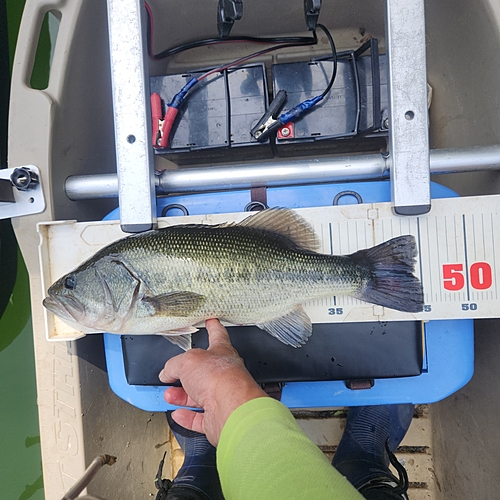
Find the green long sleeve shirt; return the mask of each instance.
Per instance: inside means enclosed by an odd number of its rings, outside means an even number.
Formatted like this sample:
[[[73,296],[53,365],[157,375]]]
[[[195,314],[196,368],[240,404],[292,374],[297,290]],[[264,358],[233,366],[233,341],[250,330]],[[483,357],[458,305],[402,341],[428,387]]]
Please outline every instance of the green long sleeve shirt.
[[[295,499],[334,500],[359,500],[363,498],[357,491],[328,461],[321,451],[303,432],[288,409],[284,405],[273,399],[264,397],[249,401],[235,410],[228,419],[222,431],[217,450],[217,465],[224,495],[227,500],[291,500]]]

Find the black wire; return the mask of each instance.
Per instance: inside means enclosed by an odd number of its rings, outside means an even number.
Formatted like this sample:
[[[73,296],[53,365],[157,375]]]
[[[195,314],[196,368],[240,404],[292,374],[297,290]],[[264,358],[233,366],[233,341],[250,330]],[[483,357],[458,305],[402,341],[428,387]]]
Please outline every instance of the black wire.
[[[313,45],[317,43],[317,40],[313,37],[291,37],[261,38],[246,36],[242,36],[240,37],[230,37],[222,39],[218,38],[209,38],[190,42],[170,48],[152,56],[155,60],[167,58],[181,52],[195,48],[216,44],[240,42],[271,43],[285,43],[289,46],[300,46]]]
[[[160,60],[191,49],[216,44],[243,42],[261,43],[270,44],[284,44],[288,47],[314,45],[317,44],[317,38],[314,31],[312,37],[304,37],[300,36],[294,37],[260,37],[244,36],[221,38],[210,38],[188,42],[165,50],[157,54],[153,54],[152,47],[152,38],[153,24],[152,13],[149,6],[146,3],[147,21],[148,52],[151,58],[155,60]]]
[[[322,99],[329,93],[334,83],[336,77],[337,71],[337,54],[335,44],[333,39],[330,33],[327,28],[323,25],[318,23],[316,28],[320,28],[326,35],[331,46],[332,54],[333,65],[332,74],[329,83],[324,91],[321,95]]]

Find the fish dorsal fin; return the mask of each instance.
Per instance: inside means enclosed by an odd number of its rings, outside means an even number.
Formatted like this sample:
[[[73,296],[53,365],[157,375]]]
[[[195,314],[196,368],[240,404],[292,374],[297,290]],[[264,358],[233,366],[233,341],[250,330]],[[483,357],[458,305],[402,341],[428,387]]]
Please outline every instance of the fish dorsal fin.
[[[305,343],[312,333],[312,324],[310,319],[301,306],[298,307],[286,315],[271,321],[265,323],[257,324],[257,326],[282,342],[295,348],[299,347]]]
[[[257,228],[276,233],[289,239],[301,249],[306,250],[315,251],[319,249],[320,245],[319,239],[310,224],[298,214],[289,209],[277,208],[273,208],[259,212],[254,215],[243,220],[239,225],[242,226]]]

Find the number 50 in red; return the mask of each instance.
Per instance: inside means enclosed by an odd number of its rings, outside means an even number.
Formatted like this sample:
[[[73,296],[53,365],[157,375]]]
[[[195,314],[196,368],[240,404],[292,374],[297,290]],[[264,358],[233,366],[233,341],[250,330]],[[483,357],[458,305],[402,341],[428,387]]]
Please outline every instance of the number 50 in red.
[[[477,290],[484,290],[489,288],[492,284],[492,273],[491,266],[486,262],[476,262],[470,266],[469,271],[470,285]],[[453,291],[459,291],[465,286],[465,277],[463,269],[463,264],[458,263],[456,264],[443,264],[443,285],[446,290]]]

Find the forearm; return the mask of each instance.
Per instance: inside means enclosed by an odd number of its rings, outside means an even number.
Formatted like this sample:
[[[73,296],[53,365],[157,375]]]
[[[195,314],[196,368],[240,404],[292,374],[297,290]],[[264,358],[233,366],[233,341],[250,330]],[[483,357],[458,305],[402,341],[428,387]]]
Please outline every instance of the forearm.
[[[308,498],[319,500],[353,500],[362,498],[349,482],[333,468],[316,445],[310,441],[297,424],[287,408],[280,403],[269,398],[259,398],[248,402],[238,408],[232,413],[222,431],[217,451],[217,466],[226,500],[238,500],[253,499],[268,500],[303,498],[306,491]]]

